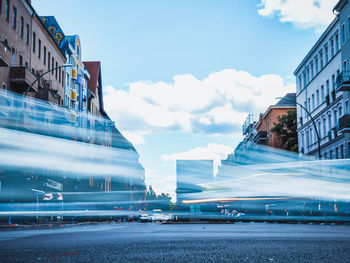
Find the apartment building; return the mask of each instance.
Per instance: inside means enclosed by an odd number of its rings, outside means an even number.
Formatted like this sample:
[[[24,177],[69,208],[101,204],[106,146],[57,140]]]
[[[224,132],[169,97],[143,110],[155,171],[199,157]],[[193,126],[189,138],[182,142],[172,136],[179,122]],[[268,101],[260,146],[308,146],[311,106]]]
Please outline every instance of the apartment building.
[[[297,116],[299,153],[314,156],[318,156],[318,141],[320,144],[320,150],[322,158],[327,159],[337,159],[350,157],[350,152],[347,135],[339,128],[339,121],[349,109],[348,100],[348,93],[337,88],[337,80],[346,66],[346,61],[343,65],[342,54],[348,48],[344,46],[345,41],[342,27],[337,16],[328,27],[297,68],[294,73],[296,77]]]
[[[64,101],[64,69],[58,67],[63,65],[66,60],[64,54],[57,45],[51,35],[42,23],[39,17],[32,6],[30,0],[0,0],[0,82],[1,88],[47,101],[54,104],[63,105]],[[50,70],[50,72],[44,76],[32,86],[31,84],[40,76]]]

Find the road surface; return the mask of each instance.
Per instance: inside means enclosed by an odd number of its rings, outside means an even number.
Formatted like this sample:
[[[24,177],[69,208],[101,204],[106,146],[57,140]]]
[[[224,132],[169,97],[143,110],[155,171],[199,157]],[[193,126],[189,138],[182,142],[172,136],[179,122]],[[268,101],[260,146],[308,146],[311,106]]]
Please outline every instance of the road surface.
[[[56,229],[37,229],[4,231],[0,232],[0,262],[132,262],[289,262],[350,262],[350,226],[336,225],[300,225],[249,223],[223,224],[193,224],[122,223],[114,224],[86,225]]]

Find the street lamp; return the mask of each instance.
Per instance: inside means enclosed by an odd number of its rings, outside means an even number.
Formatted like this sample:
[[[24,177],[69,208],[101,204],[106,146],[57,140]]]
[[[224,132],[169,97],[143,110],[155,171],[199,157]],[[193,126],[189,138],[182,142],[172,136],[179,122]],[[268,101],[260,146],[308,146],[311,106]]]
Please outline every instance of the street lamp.
[[[35,79],[27,89],[24,94],[26,96],[29,91],[37,81],[45,75],[48,74],[48,73],[60,68],[70,67],[74,66],[71,64],[64,64],[64,65],[53,68],[45,72]]]
[[[311,114],[304,106],[297,102],[293,100],[285,98],[279,97],[274,98],[276,99],[280,99],[290,101],[297,104],[298,105],[307,112],[307,113],[311,119],[316,133],[318,144],[318,156],[320,160],[322,158],[321,154],[320,139],[316,124],[314,119]]]

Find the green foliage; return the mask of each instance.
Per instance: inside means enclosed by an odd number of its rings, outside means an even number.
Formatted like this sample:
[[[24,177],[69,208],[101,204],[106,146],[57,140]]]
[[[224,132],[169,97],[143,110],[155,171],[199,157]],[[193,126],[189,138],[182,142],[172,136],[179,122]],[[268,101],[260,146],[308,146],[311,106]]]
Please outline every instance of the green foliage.
[[[295,152],[298,152],[298,147],[297,126],[297,115],[296,110],[292,109],[294,110],[289,110],[286,115],[279,116],[277,117],[278,121],[278,123],[274,123],[274,127],[270,131],[273,132],[280,138],[281,142],[281,146],[285,146],[287,150]]]

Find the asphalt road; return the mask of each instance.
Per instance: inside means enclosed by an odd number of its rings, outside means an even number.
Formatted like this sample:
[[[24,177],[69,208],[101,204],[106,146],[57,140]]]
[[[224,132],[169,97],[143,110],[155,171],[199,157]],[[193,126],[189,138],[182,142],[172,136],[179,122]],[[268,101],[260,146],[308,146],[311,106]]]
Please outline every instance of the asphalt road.
[[[312,225],[296,225],[249,223],[223,224],[163,224],[147,223],[143,224],[135,223],[123,223],[108,225],[90,225],[71,227],[65,227],[58,229],[18,230],[0,232],[0,262],[126,262],[289,262],[350,262],[350,226]]]

